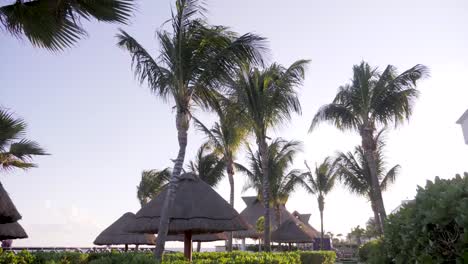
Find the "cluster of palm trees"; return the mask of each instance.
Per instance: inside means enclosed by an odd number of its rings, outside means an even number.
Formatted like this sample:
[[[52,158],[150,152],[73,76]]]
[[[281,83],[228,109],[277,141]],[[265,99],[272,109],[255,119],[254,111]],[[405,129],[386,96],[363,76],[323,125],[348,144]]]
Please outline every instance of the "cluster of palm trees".
[[[169,187],[164,212],[172,205],[178,179],[184,163],[188,129],[192,118],[198,128],[206,133],[215,152],[224,161],[231,188],[230,201],[233,206],[235,155],[241,143],[252,136],[259,150],[255,153],[249,148],[250,168],[236,166],[249,176],[249,186],[257,190],[265,206],[264,237],[265,250],[270,250],[270,207],[284,202],[287,196],[283,193],[294,189],[295,183],[301,183],[310,192],[316,194],[322,212],[324,205],[324,197],[333,186],[334,179],[338,177],[354,191],[367,196],[372,202],[372,207],[381,232],[386,215],[381,192],[395,178],[399,167],[393,168],[384,175],[378,131],[390,124],[399,125],[411,115],[413,103],[418,94],[416,82],[427,75],[427,67],[418,65],[398,75],[394,66],[388,66],[382,73],[364,62],[354,67],[352,83],[341,87],[333,102],[322,107],[314,117],[310,131],[321,121],[329,121],[341,130],[358,130],[362,138],[361,148],[354,153],[341,154],[334,162],[327,158],[315,171],[315,177],[311,170],[300,175],[298,170],[287,172],[292,152],[282,153],[284,147],[297,148],[297,144],[276,140],[268,144],[270,130],[279,124],[289,121],[293,113],[301,114],[301,107],[296,89],[302,85],[307,60],[299,60],[286,67],[276,63],[267,66],[262,58],[266,50],[264,38],[250,33],[239,35],[223,26],[213,26],[208,24],[203,14],[205,9],[197,0],[177,0],[171,21],[173,32],[161,31],[156,35],[161,48],[159,56],[153,57],[128,33],[120,31],[118,45],[130,53],[134,71],[141,83],[147,84],[156,95],[164,99],[172,99],[175,103],[179,151],[168,183]],[[217,114],[219,119],[212,128],[206,127],[193,113],[194,106],[211,110]],[[166,214],[162,214],[156,255],[159,259],[162,253],[169,219]]]

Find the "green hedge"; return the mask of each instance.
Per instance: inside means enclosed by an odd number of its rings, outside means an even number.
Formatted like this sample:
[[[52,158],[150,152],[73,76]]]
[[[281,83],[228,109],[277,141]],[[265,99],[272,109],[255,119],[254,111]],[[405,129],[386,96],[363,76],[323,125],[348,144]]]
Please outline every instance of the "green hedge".
[[[419,187],[414,202],[404,206],[401,210],[394,215],[390,215],[387,221],[384,234],[385,248],[388,254],[397,263],[468,263],[468,172],[462,178],[459,174],[454,179],[445,180],[437,177],[434,182],[428,181],[425,188]]]
[[[386,252],[384,246],[383,240],[381,239],[377,239],[368,242],[359,247],[358,252],[359,260],[362,262],[369,264],[384,264],[391,263],[390,259],[386,256]]]
[[[42,252],[30,253],[26,251],[21,252],[15,255],[13,252],[0,252],[0,264],[155,264],[152,253],[121,253],[117,252],[101,253],[91,253],[87,254],[83,253],[65,252]],[[333,264],[336,257],[335,252],[331,251],[297,251],[291,252],[269,253],[262,252],[258,253],[235,251],[230,253],[226,252],[213,252],[193,253],[193,264]],[[182,253],[170,253],[164,255],[163,263],[168,264],[187,264]]]

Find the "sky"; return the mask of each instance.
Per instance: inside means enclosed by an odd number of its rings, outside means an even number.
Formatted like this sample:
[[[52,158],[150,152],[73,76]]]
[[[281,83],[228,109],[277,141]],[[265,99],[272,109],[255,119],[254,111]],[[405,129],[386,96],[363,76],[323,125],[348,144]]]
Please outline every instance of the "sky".
[[[89,35],[75,47],[59,54],[32,47],[27,41],[16,39],[0,31],[0,104],[28,122],[27,137],[40,143],[51,155],[34,159],[40,167],[25,172],[17,170],[0,175],[0,179],[24,218],[20,222],[29,235],[28,239],[15,241],[15,246],[91,246],[94,239],[102,230],[127,211],[136,212],[140,207],[136,197],[136,188],[143,169],[162,169],[170,165],[178,150],[172,102],[163,102],[150,93],[148,88],[136,81],[131,70],[129,54],[116,46],[116,34],[119,27],[127,31],[157,57],[159,48],[154,34],[169,17],[173,1],[163,0],[158,1],[138,0],[138,10],[127,27],[94,22],[84,23]],[[361,141],[355,132],[342,132],[325,123],[309,134],[307,129],[317,109],[332,100],[339,86],[348,82],[352,75],[352,66],[364,60],[382,69],[390,63],[403,71],[419,63],[430,67],[431,77],[418,84],[421,93],[410,121],[399,127],[388,128],[386,154],[389,165],[401,164],[402,170],[395,184],[383,195],[388,213],[404,200],[413,198],[418,187],[437,177],[449,178],[468,169],[468,145],[464,144],[461,127],[455,123],[468,107],[468,85],[465,80],[468,73],[468,1],[412,0],[379,1],[363,0],[345,1],[341,0],[319,1],[301,0],[279,1],[264,0],[248,1],[207,0],[208,19],[211,24],[225,25],[240,33],[253,32],[268,38],[271,60],[287,66],[298,59],[312,59],[299,95],[303,110],[302,116],[294,116],[290,122],[270,131],[269,136],[300,140],[304,143],[304,152],[296,159],[294,168],[304,169],[303,160],[314,164],[339,151],[350,151]],[[324,221],[326,231],[345,234],[358,225],[363,226],[372,213],[368,200],[349,193],[344,187],[338,185],[326,198]],[[286,206],[289,210],[312,214],[310,223],[318,229],[320,222],[316,198],[299,189],[290,198]],[[191,127],[186,161],[192,160],[205,137]],[[235,207],[240,213],[245,207],[240,196],[255,194],[251,191],[241,193],[245,177],[239,173],[236,177]],[[229,184],[225,179],[216,189],[221,196],[228,200]],[[216,118],[208,113],[196,112],[197,116],[209,124]],[[240,152],[239,161],[244,162],[245,152]]]

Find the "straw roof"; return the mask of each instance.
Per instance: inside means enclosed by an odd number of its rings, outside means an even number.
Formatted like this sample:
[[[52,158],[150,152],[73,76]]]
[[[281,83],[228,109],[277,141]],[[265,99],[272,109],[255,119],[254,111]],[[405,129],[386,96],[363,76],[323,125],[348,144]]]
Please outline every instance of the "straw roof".
[[[124,231],[124,227],[130,222],[134,220],[135,216],[132,212],[127,212],[122,216],[115,222],[108,227],[98,235],[94,242],[95,245],[120,245],[124,244],[147,245],[155,245],[155,236],[151,234],[141,234],[131,233]]]
[[[230,205],[214,190],[193,173],[185,173],[180,176],[173,206],[169,210],[169,216],[170,220],[169,229],[169,234],[179,234],[185,231],[190,231],[194,234],[211,233],[217,233],[225,231],[246,230],[248,227],[244,221],[231,205]],[[135,221],[127,226],[127,230],[132,232],[149,233],[157,233],[158,231],[161,213],[164,202],[168,190],[166,186],[154,199],[144,206],[137,212]]]
[[[28,236],[25,231],[22,227],[18,222],[14,222],[12,223],[0,224],[0,240],[17,239],[27,238]]]
[[[210,242],[215,241],[226,240],[228,239],[226,234],[224,233],[213,233],[211,234],[199,234],[192,236],[192,241],[197,242]],[[182,235],[169,235],[167,239],[167,241],[184,241],[184,236]]]
[[[258,233],[255,229],[256,223],[258,219],[264,215],[264,206],[262,202],[255,196],[249,197],[242,197],[242,198],[247,206],[240,214],[251,227],[245,231],[240,231],[234,232],[234,238],[251,238],[256,239],[264,235]],[[279,209],[280,213],[280,219],[281,223],[289,219],[294,218],[287,210],[283,204]],[[277,212],[272,208],[270,212],[271,231],[275,230],[279,225],[277,218]]]
[[[294,216],[304,223],[310,226],[309,224],[308,224],[311,216],[311,214],[302,214],[297,211],[295,211],[291,214]]]
[[[11,223],[15,222],[21,219],[21,216],[17,210],[15,206],[11,200],[8,194],[1,183],[0,184],[0,224]]]
[[[318,232],[313,229],[306,224],[301,221],[297,218],[293,218],[283,222],[273,233],[272,231],[271,237],[272,241],[276,242],[285,243],[312,243],[315,238],[319,236]]]

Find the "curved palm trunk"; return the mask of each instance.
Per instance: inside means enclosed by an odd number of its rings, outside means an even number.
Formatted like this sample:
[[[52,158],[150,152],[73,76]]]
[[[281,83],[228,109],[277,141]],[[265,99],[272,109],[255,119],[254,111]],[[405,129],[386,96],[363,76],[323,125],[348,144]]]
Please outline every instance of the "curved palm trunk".
[[[323,220],[324,203],[324,199],[323,195],[319,195],[318,200],[319,209],[320,213],[321,225],[321,234],[320,249],[323,250],[324,246],[323,239],[324,241],[324,237]]]
[[[261,162],[263,177],[263,198],[265,211],[264,214],[264,251],[268,252],[271,251],[270,226],[270,189],[268,167],[268,149],[267,151],[268,146],[265,139],[265,136],[261,136],[263,137],[258,139],[260,156],[261,156]]]
[[[378,231],[381,236],[383,233],[382,226],[379,215],[377,208],[373,200],[371,200],[371,206],[374,214],[374,218],[377,228]]]
[[[230,204],[234,209],[234,167],[232,158],[230,158],[229,157],[227,166],[226,168],[229,182],[230,186]],[[233,232],[229,232],[228,238],[227,249],[229,252],[232,251],[233,243]]]
[[[185,156],[186,148],[188,139],[187,134],[189,126],[190,117],[188,113],[178,110],[176,117],[176,125],[178,133],[179,150],[178,155],[175,161],[173,171],[169,182],[168,189],[162,210],[158,233],[158,238],[156,242],[156,247],[154,252],[155,258],[158,262],[161,262],[167,236],[168,232],[169,222],[169,208],[172,208],[176,193],[178,183],[178,179],[181,173]]]
[[[372,199],[374,202],[377,209],[379,216],[381,231],[385,230],[383,224],[386,218],[386,214],[384,205],[378,177],[377,172],[377,166],[375,154],[376,154],[376,144],[373,135],[373,129],[369,128],[363,128],[360,133],[362,138],[362,145],[366,161],[368,164],[371,176],[371,184],[373,196]]]

